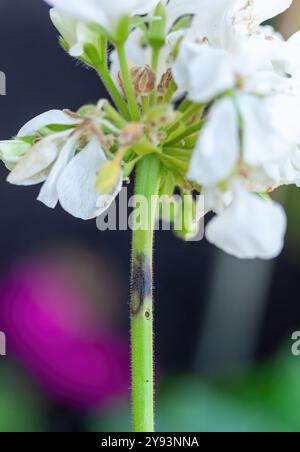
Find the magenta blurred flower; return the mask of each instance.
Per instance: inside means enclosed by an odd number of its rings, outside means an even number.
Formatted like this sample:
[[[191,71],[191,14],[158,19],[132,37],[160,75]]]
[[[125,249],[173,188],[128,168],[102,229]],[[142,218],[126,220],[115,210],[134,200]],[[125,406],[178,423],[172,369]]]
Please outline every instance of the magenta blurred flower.
[[[8,345],[8,353],[17,357],[48,392],[59,400],[78,409],[94,409],[110,403],[114,400],[127,395],[130,385],[129,349],[126,339],[108,329],[100,328],[95,335],[94,320],[89,301],[77,289],[66,269],[55,260],[47,259],[32,259],[22,263],[1,283],[0,320],[0,328],[6,333]]]

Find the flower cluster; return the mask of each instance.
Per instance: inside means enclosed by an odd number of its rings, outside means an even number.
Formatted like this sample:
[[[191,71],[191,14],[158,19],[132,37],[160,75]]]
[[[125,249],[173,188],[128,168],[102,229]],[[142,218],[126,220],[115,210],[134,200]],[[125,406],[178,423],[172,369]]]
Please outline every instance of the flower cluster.
[[[98,72],[112,99],[112,103],[102,99],[96,106],[87,105],[75,112],[54,110],[41,115],[24,126],[14,140],[0,142],[0,157],[11,171],[8,177],[10,183],[24,185],[43,183],[38,199],[53,208],[58,202],[74,216],[85,219],[94,218],[104,212],[121,189],[123,180],[128,179],[137,164],[145,155],[155,154],[161,163],[160,194],[172,195],[177,189],[183,194],[196,191],[205,194],[206,211],[216,214],[206,227],[206,238],[228,253],[241,258],[273,258],[281,252],[286,226],[284,209],[270,199],[270,192],[283,185],[300,184],[300,55],[300,32],[286,40],[270,26],[261,24],[290,8],[291,0],[114,0],[113,5],[105,0],[46,0],[53,8],[50,13],[53,22],[60,34],[60,42],[67,52]]]

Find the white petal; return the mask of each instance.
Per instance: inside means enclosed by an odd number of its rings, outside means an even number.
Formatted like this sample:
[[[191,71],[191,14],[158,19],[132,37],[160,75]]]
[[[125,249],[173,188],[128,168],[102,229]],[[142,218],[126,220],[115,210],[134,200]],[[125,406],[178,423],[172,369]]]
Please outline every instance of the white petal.
[[[37,144],[30,148],[23,158],[19,161],[7,178],[8,182],[15,185],[32,185],[40,183],[46,178],[48,171],[45,172],[55,160],[58,154],[58,149],[53,139],[48,137],[38,142]]]
[[[286,228],[286,216],[282,207],[275,203],[264,199],[255,194],[249,193],[240,187],[234,194],[234,200],[230,206],[212,220],[208,225],[206,231],[207,240],[224,251],[238,258],[247,259],[257,258],[266,259],[272,259],[279,255],[283,247]]]
[[[133,3],[135,2],[134,9],[132,15],[143,15],[147,14],[153,10],[156,7],[160,0],[134,0]]]
[[[103,151],[97,139],[94,138],[69,164],[65,169],[58,181],[57,188],[60,204],[66,211],[75,217],[87,220],[95,218],[108,208],[112,199],[107,197],[103,198],[101,206],[97,206],[101,199],[95,189],[96,177],[98,171],[107,161]],[[118,191],[113,194],[116,196]]]
[[[84,52],[84,43],[77,42],[77,43],[70,47],[69,52],[70,56],[74,57],[75,58],[82,56]]]
[[[189,0],[170,0],[166,8],[168,21],[168,27],[170,27],[182,16],[190,15],[200,13],[201,8],[203,12],[201,1]]]
[[[224,98],[215,105],[206,124],[202,130],[191,161],[189,172],[187,177],[191,180],[205,186],[213,185],[228,178],[234,167],[239,157],[239,142],[238,119],[234,104],[229,98]]]
[[[242,116],[243,138],[243,155],[244,159],[248,164],[256,166],[281,158],[293,149],[299,138],[299,131],[298,120],[300,112],[298,101],[291,96],[282,96],[280,95],[272,96],[262,99],[256,96],[244,95],[240,95],[238,99],[238,105]]]
[[[253,12],[258,19],[260,24],[262,23],[269,19],[270,19],[280,14],[289,8],[294,0],[254,0],[253,5]]]
[[[113,33],[115,27],[121,18],[126,15],[131,16],[138,14],[144,15],[150,12],[158,4],[159,0],[113,0],[113,4],[107,0],[57,0],[46,0],[49,4],[70,15],[76,18],[85,20],[89,22],[96,23]]]
[[[58,200],[57,185],[59,178],[66,166],[74,156],[79,138],[79,134],[75,134],[70,138],[69,138],[61,150],[57,159],[50,173],[39,194],[38,199],[40,201],[50,208],[54,208],[57,204]]]
[[[76,33],[77,25],[77,21],[68,15],[65,14],[53,7],[50,11],[50,17],[54,25],[67,43],[72,46],[76,43],[77,39]]]
[[[36,134],[38,130],[44,127],[51,125],[70,125],[77,124],[79,121],[72,118],[61,110],[51,110],[38,116],[31,120],[22,127],[17,136],[22,137],[32,136]]]
[[[95,0],[57,0],[46,0],[47,3],[61,11],[68,14],[72,17],[79,19],[97,23],[105,27],[110,26],[106,15],[101,6],[101,1]],[[107,2],[110,8],[111,8],[111,4]]]
[[[287,156],[280,160],[275,162],[271,162],[257,169],[252,176],[254,182],[258,188],[257,190],[262,191],[266,191],[269,189],[273,190],[283,185],[289,185],[294,184],[299,187],[300,179],[300,150],[296,148],[287,155]]]
[[[198,44],[186,38],[181,45],[178,57],[173,67],[173,75],[179,89],[186,90],[188,94],[189,99],[200,103],[209,101],[227,89],[232,88],[235,84],[235,76],[230,56],[227,52],[221,49],[216,49],[204,44]]]
[[[218,46],[229,49],[234,45],[236,41],[242,37],[249,37],[250,34],[256,32],[260,24],[286,10],[291,4],[293,0],[199,0],[194,3],[198,5],[199,11],[194,20],[192,26],[194,33],[198,33],[198,37],[206,37],[211,45]]]

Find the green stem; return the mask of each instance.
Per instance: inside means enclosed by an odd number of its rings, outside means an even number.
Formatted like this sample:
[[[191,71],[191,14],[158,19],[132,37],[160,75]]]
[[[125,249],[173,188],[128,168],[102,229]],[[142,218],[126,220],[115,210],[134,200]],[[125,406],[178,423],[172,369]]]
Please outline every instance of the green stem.
[[[155,73],[157,73],[158,68],[159,64],[159,60],[161,48],[160,46],[153,46],[152,49],[152,64],[151,62],[152,71]]]
[[[204,121],[199,121],[201,122],[191,125],[193,126],[188,127],[182,132],[181,132],[176,136],[172,138],[172,140],[165,142],[165,146],[169,147],[173,147],[179,143],[186,138],[188,138],[193,135],[199,132],[202,128],[204,124]]]
[[[186,98],[184,98],[181,102],[178,108],[178,112],[179,111],[183,113],[192,105],[192,102]]]
[[[147,227],[140,228],[137,223],[141,220],[139,210],[135,208],[134,215],[133,242],[132,247],[132,282],[131,305],[131,342],[132,364],[132,392],[133,424],[134,432],[154,432],[154,406],[153,335],[153,278],[152,280],[154,228],[156,215],[156,205],[160,179],[160,163],[157,157],[153,155],[149,155],[141,159],[137,166],[136,175],[136,196],[142,196],[147,201],[148,211]]]
[[[204,110],[204,106],[202,105],[193,104],[185,111],[181,119],[181,122],[185,123],[189,121],[196,113],[200,113],[202,114]]]
[[[158,68],[161,48],[160,46],[152,46],[152,60],[151,67],[153,72],[157,75]],[[157,94],[156,89],[150,96],[150,106],[152,106],[155,104],[157,96]]]
[[[147,96],[141,96],[141,100],[143,112],[145,114],[147,111],[149,107],[149,97]]]
[[[98,66],[97,69],[101,79],[107,90],[114,102],[117,107],[121,113],[126,119],[130,119],[130,116],[127,104],[126,103],[122,96],[116,87],[115,84],[112,79],[108,69],[106,65],[103,63]]]
[[[173,96],[176,91],[177,87],[174,81],[172,80],[168,89],[165,96],[164,103],[166,104],[170,104]]]
[[[122,129],[123,128],[126,126],[127,122],[115,109],[108,101],[104,107],[104,111],[106,112],[108,118],[116,125],[120,128]]]
[[[124,45],[120,45],[116,47],[119,59],[121,72],[123,80],[124,86],[128,101],[131,113],[131,117],[134,121],[138,121],[140,118],[140,114],[132,82],[127,62],[125,49]]]
[[[181,117],[168,127],[167,128],[166,130],[169,136],[175,132],[176,132],[179,127],[183,124],[188,125],[187,123],[192,119],[194,115],[198,114],[199,116],[203,116],[202,115],[204,108],[203,106],[195,104],[192,104],[185,112]]]

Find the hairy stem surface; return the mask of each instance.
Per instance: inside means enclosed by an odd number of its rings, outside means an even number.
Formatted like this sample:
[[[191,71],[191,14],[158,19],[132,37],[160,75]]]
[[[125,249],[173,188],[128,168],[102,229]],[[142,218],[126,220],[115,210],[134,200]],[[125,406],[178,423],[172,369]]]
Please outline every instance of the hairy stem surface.
[[[143,158],[137,166],[136,179],[136,195],[147,201],[148,209],[147,227],[138,229],[141,211],[136,207],[134,214],[134,225],[132,251],[131,324],[132,382],[133,427],[135,432],[154,432],[154,404],[153,337],[153,248],[156,208],[160,177],[160,163],[156,156],[150,155]]]

